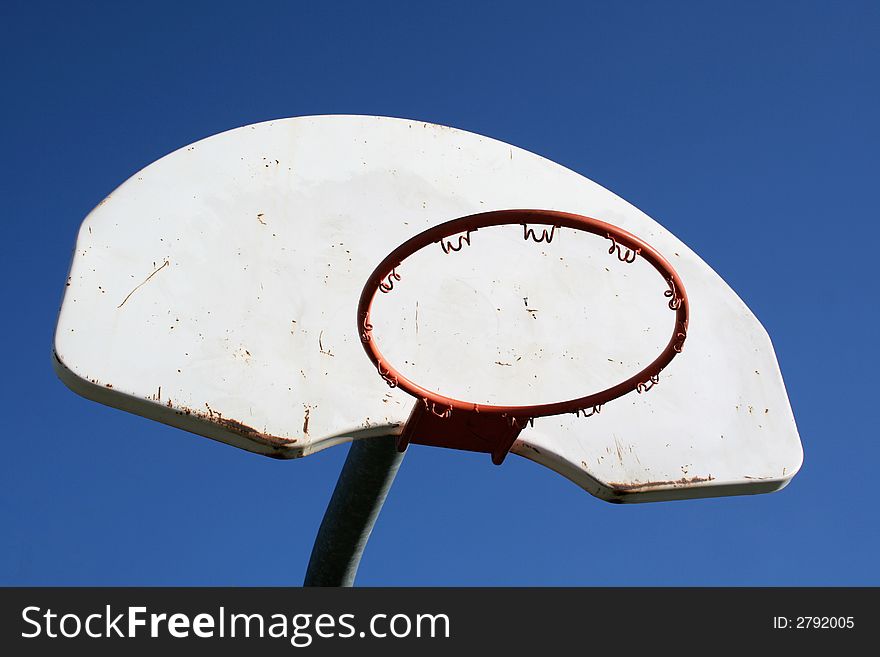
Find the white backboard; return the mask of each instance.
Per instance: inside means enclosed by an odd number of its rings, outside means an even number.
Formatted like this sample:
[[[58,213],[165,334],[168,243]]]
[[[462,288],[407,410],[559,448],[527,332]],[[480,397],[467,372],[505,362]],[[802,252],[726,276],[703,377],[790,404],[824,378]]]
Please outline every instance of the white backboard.
[[[363,352],[356,324],[357,297],[373,268],[398,244],[433,225],[475,212],[513,208],[541,208],[582,214],[617,225],[646,241],[671,262],[687,287],[691,316],[685,351],[668,366],[654,390],[609,402],[599,415],[586,419],[568,415],[540,418],[523,431],[512,451],[553,469],[601,499],[628,502],[768,492],[782,488],[802,465],[802,447],[768,333],[727,284],[685,244],[637,208],[581,175],[527,151],[482,136],[432,124],[383,117],[323,116],[280,120],[236,129],[189,145],[148,166],[119,187],[89,214],[80,230],[55,338],[56,370],[67,385],[85,397],[262,454],[293,459],[342,442],[399,431],[414,399],[385,385]],[[385,355],[410,377],[447,395],[478,402],[534,404],[582,396],[627,377],[656,356],[668,339],[674,316],[664,304],[665,282],[644,262],[625,264],[608,254],[607,241],[563,228],[550,245],[524,241],[521,227],[481,229],[463,251],[447,255],[439,248],[420,251],[401,266],[401,282],[374,305],[375,329]]]

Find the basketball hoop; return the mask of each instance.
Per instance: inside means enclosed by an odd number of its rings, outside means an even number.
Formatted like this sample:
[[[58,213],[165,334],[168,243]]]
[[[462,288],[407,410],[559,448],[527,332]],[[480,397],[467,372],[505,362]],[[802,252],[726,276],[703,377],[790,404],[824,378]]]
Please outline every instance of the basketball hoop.
[[[392,251],[374,270],[363,288],[358,307],[358,329],[364,349],[388,386],[399,388],[417,399],[397,443],[398,450],[404,451],[409,443],[422,444],[489,453],[495,465],[501,463],[524,427],[536,418],[571,413],[586,417],[599,413],[603,405],[630,392],[645,393],[658,384],[660,373],[682,349],[687,336],[688,318],[688,303],[684,285],[671,264],[652,247],[627,231],[594,218],[557,211],[528,209],[524,210],[501,210],[470,215],[437,225],[411,238]],[[444,253],[452,255],[471,244],[471,234],[481,228],[515,224],[523,225],[523,239],[548,244],[556,237],[558,228],[568,228],[594,234],[610,241],[609,253],[628,265],[641,256],[660,273],[669,288],[664,292],[669,309],[675,312],[676,318],[671,338],[659,356],[645,368],[622,382],[598,392],[564,401],[535,405],[503,406],[462,401],[433,392],[410,380],[387,361],[377,346],[370,320],[371,307],[377,292],[390,293],[401,276],[396,270],[407,257],[432,244],[439,243]]]

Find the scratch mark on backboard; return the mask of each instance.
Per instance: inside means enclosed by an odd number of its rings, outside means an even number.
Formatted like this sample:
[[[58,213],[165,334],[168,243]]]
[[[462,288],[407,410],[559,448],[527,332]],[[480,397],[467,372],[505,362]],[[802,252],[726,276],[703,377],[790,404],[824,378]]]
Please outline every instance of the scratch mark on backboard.
[[[320,353],[333,357],[334,355],[329,350],[325,350],[322,342],[323,330],[319,333],[318,342],[319,340],[319,349]]]
[[[157,268],[143,281],[139,284],[133,289],[128,294],[123,300],[117,307],[117,309],[122,307],[127,301],[136,291],[150,280],[154,276],[160,271],[171,263],[167,260],[165,260],[162,265]]]

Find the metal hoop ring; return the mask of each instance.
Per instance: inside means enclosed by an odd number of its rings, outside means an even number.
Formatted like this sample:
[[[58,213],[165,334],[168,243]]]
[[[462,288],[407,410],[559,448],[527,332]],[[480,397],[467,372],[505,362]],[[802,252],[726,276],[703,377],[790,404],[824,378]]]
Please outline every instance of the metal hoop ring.
[[[653,266],[669,284],[673,297],[668,306],[677,314],[672,336],[660,355],[649,365],[620,383],[595,393],[563,401],[537,405],[507,406],[474,403],[444,396],[426,389],[406,377],[389,363],[382,354],[375,339],[361,341],[363,348],[383,378],[393,376],[399,388],[409,394],[450,410],[532,418],[561,414],[600,406],[612,400],[645,387],[645,382],[656,381],[659,374],[682,349],[686,338],[689,315],[687,294],[680,278],[670,263],[650,245],[623,229],[594,218],[557,211],[530,209],[511,209],[474,214],[439,224],[411,238],[392,251],[376,268],[367,280],[360,297],[357,313],[358,334],[370,323],[370,311],[376,293],[407,257],[426,247],[452,235],[471,232],[480,228],[513,224],[533,224],[584,231],[613,241],[615,247],[627,249]]]

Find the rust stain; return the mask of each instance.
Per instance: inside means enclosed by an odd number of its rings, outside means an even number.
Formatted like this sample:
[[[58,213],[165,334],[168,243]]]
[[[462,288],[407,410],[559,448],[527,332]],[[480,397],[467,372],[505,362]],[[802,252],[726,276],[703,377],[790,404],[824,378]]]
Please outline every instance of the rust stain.
[[[283,438],[260,431],[246,424],[231,418],[224,418],[220,412],[214,410],[206,403],[207,412],[187,407],[182,407],[175,412],[180,415],[194,416],[222,427],[236,434],[256,442],[274,447],[288,447],[298,441],[295,439]]]
[[[713,481],[714,477],[710,475],[706,477],[700,477],[696,476],[688,478],[684,477],[676,480],[658,481],[640,483],[640,482],[635,483],[609,482],[609,486],[617,490],[626,492],[657,488],[667,486],[671,486],[675,487],[708,482]]]
[[[222,418],[220,419],[215,419],[214,422],[243,436],[252,440],[278,446],[286,446],[295,443],[295,439],[282,438],[261,432],[245,424],[230,418]]]
[[[306,407],[304,414],[304,421],[302,430],[304,434],[308,434],[309,421],[310,417],[310,408]]]
[[[130,291],[126,297],[123,300],[117,307],[117,309],[122,307],[127,301],[139,288],[145,284],[154,276],[160,271],[171,263],[167,260],[165,260],[162,265],[157,268],[143,281]]]

